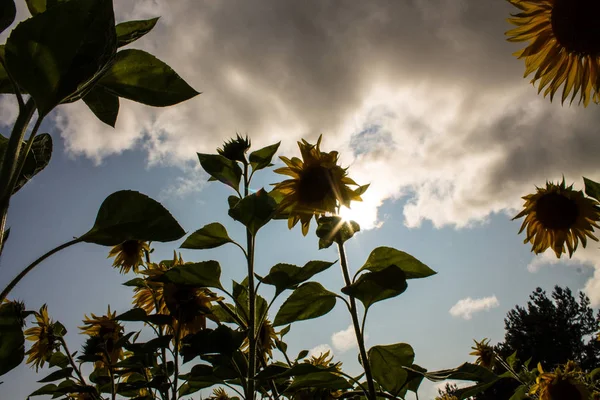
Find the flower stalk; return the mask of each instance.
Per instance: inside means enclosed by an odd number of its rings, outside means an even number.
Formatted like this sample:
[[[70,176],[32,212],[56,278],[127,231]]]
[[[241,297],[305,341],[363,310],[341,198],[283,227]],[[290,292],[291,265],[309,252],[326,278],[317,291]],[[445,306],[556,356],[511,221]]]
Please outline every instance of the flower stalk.
[[[247,250],[247,256],[248,296],[248,340],[249,346],[247,380],[247,387],[246,400],[253,400],[255,397],[255,384],[254,379],[256,368],[256,361],[257,355],[255,331],[256,319],[255,310],[256,298],[254,276],[254,264],[255,238],[249,228],[246,228]],[[248,173],[248,163],[244,159],[244,196],[249,196],[249,187],[250,181]]]

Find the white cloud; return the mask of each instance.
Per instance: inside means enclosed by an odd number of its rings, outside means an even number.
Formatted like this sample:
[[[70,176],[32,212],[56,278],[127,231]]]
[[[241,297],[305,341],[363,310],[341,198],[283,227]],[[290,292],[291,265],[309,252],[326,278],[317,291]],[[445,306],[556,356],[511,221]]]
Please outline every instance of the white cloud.
[[[529,271],[534,273],[539,271],[543,266],[560,265],[578,267],[593,267],[594,273],[585,284],[583,291],[590,299],[591,304],[594,308],[600,306],[600,250],[598,244],[593,241],[588,241],[588,245],[584,249],[581,245],[574,253],[572,258],[568,259],[565,255],[559,260],[553,251],[549,249],[540,255],[534,257],[527,267]]]
[[[308,356],[310,357],[314,356],[315,357],[319,357],[320,355],[329,351],[331,357],[333,354],[333,352],[331,348],[328,344],[319,344],[310,350]]]
[[[449,311],[452,316],[462,318],[466,320],[470,320],[473,314],[478,312],[485,311],[498,307],[499,303],[495,295],[492,296],[476,299],[469,297],[459,300]]]
[[[336,332],[331,336],[331,340],[334,348],[342,353],[353,348],[358,347],[354,330],[352,324],[347,329]]]
[[[207,183],[208,176],[204,171],[199,168],[186,168],[185,175],[175,178],[175,181],[170,184],[160,192],[159,197],[161,201],[172,198],[179,199],[201,191]]]

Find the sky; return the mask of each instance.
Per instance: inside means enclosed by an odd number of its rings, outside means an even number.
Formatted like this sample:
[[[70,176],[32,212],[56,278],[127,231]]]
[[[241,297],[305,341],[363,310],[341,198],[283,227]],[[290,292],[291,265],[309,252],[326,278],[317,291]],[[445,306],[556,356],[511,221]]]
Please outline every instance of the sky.
[[[595,104],[585,108],[548,102],[523,77],[524,63],[510,55],[522,47],[505,41],[511,7],[506,1],[421,0],[361,2],[268,0],[255,1],[135,0],[114,3],[117,22],[161,16],[154,30],[131,46],[151,52],[174,68],[201,95],[176,106],[158,109],[123,100],[115,129],[101,124],[81,102],[60,106],[44,120],[41,131],[51,133],[55,146],[51,163],[13,198],[9,215],[10,239],[0,262],[0,282],[2,286],[39,255],[89,230],[102,200],[116,190],[135,189],[162,202],[189,233],[212,221],[224,224],[233,237],[243,238],[243,230],[226,215],[228,188],[208,181],[199,167],[196,152],[211,153],[236,132],[249,135],[255,149],[280,141],[279,155],[298,156],[297,141],[303,138],[313,142],[323,133],[322,150],[338,150],[350,176],[360,184],[372,184],[353,214],[364,229],[347,244],[351,270],[358,270],[374,247],[389,246],[408,252],[439,273],[431,278],[410,281],[405,294],[372,307],[367,320],[367,346],[405,342],[415,347],[416,363],[430,370],[449,368],[474,359],[468,355],[473,339],[491,338],[492,345],[503,339],[503,316],[517,304],[523,305],[537,286],[550,292],[555,284],[586,292],[595,307],[600,306],[600,254],[594,241],[570,259],[557,260],[553,254],[533,255],[517,233],[521,222],[511,220],[523,204],[521,198],[549,180],[564,179],[582,189],[582,176],[600,180],[597,158],[599,115]],[[109,248],[82,243],[53,256],[28,275],[11,294],[34,310],[47,303],[51,317],[66,325],[71,350],[79,348],[83,338],[77,332],[84,314],[105,312],[107,304],[119,313],[130,308],[131,291],[120,284],[133,277],[120,275],[107,258]],[[287,337],[291,353],[329,349],[351,374],[359,372],[349,313],[341,303],[327,317],[295,323]],[[303,238],[299,228],[289,231],[285,222],[276,221],[259,232],[256,271],[263,275],[278,261],[302,265],[312,259],[337,260],[335,249],[319,250],[314,232]],[[244,279],[243,256],[231,246],[202,252],[178,249],[181,241],[155,245],[157,259],[170,258],[176,249],[186,261],[219,260],[223,268],[222,282]],[[26,398],[43,376],[23,365],[1,378],[0,399]],[[0,133],[7,137],[16,116],[16,100],[9,95],[0,97]],[[344,284],[337,264],[316,278],[329,290],[338,291]],[[273,173],[263,173],[254,183],[256,190],[282,179]],[[434,384],[424,384],[419,398],[432,398],[436,392]],[[18,2],[18,19],[27,18],[24,2]]]

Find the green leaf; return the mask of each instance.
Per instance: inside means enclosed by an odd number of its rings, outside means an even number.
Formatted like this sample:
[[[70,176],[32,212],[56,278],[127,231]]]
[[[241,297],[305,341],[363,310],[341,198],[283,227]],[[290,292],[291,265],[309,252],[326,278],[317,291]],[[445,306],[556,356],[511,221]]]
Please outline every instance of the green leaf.
[[[114,62],[105,74],[99,79],[99,84],[117,96],[129,99],[147,105],[159,107],[171,106],[194,97],[200,93],[191,87],[172,69],[166,64],[152,55],[144,51],[136,49],[126,49],[117,53]]]
[[[414,353],[413,349],[410,345],[403,343],[373,346],[368,352],[368,358],[371,366],[373,377],[385,390],[395,395],[402,389],[408,377],[408,373],[403,367],[412,365],[414,358]]]
[[[318,227],[317,225],[316,233],[319,238],[319,249],[328,248],[335,242],[343,243],[353,237],[355,233],[360,231],[360,226],[355,221],[346,221],[337,215],[332,217],[322,217],[317,220]]]
[[[13,79],[33,97],[40,115],[44,116],[60,103],[84,93],[103,72],[115,55],[116,49],[116,39],[112,0],[72,0],[62,2],[22,22],[13,30],[6,43],[6,68]]]
[[[223,308],[220,304],[215,304],[211,306],[211,313],[217,317],[220,322],[225,323],[237,323],[233,317],[227,312]],[[234,305],[227,303],[223,303],[232,313],[236,314]]]
[[[4,66],[5,62],[4,59],[5,49],[5,45],[0,45],[0,93],[5,94],[10,94],[15,93],[14,87],[12,83]]]
[[[219,155],[197,153],[202,168],[213,178],[229,186],[238,191],[239,186],[242,175],[242,171],[237,162],[230,160],[223,156]]]
[[[124,286],[133,287],[145,287],[146,285],[145,280],[142,278],[135,278],[123,283]]]
[[[96,84],[83,98],[84,102],[99,120],[108,125],[114,128],[118,114],[120,104],[118,96],[111,93],[101,86]]]
[[[244,198],[233,208],[228,211],[229,215],[235,220],[240,222],[249,229],[252,234],[256,234],[258,230],[272,219],[277,209],[277,205],[264,189],[260,189],[260,190]]]
[[[528,387],[525,385],[520,385],[515,391],[513,395],[511,396],[509,400],[525,400],[530,398],[528,395]]]
[[[296,361],[304,359],[309,353],[309,351],[307,350],[301,350],[295,360]]]
[[[368,270],[374,272],[380,271],[394,264],[406,274],[406,279],[411,279],[424,278],[436,274],[436,272],[432,270],[427,266],[409,254],[389,247],[378,247],[371,252],[366,262],[358,272],[365,270]]]
[[[239,284],[233,280],[233,287],[232,294],[236,304],[235,313],[247,324],[248,320],[247,316],[249,315],[248,305],[249,301],[248,296],[248,278],[246,277],[242,283]],[[256,295],[255,304],[255,312],[258,319],[266,315],[268,304],[267,302],[261,295]],[[258,329],[258,323],[255,328]]]
[[[255,379],[264,380],[270,379],[287,378],[308,375],[316,373],[336,371],[336,367],[332,366],[328,367],[316,366],[309,363],[298,363],[289,368],[284,365],[270,365],[258,373],[255,377]]]
[[[46,0],[26,0],[26,3],[31,15],[36,15],[45,11],[46,9]]]
[[[341,292],[359,299],[362,303],[367,310],[373,304],[379,301],[397,296],[404,292],[407,288],[406,276],[405,273],[394,265],[392,265],[380,271],[374,272],[368,272],[363,274],[352,284],[343,288]]]
[[[201,262],[186,264],[175,267],[167,271],[163,276],[164,280],[172,283],[200,287],[209,287],[223,289],[223,288],[220,282],[221,268],[218,262],[213,260]]]
[[[449,369],[424,373],[424,376],[431,381],[436,382],[450,379],[457,380],[464,380],[482,382],[490,382],[496,379],[497,377],[493,372],[481,366],[469,363],[463,363],[458,367],[453,369]]]
[[[115,319],[121,321],[144,322],[153,324],[158,325],[167,325],[172,323],[172,317],[168,315],[157,314],[147,315],[146,311],[140,308],[134,308],[123,313],[115,317]]]
[[[0,376],[17,367],[23,361],[25,352],[24,343],[25,339],[22,329],[22,316],[23,308],[22,304],[14,302],[8,302],[0,305]]]
[[[54,394],[58,389],[58,386],[54,384],[48,384],[38,389],[29,395],[29,396],[50,395]]]
[[[61,379],[71,377],[73,369],[73,368],[69,367],[68,368],[64,368],[53,372],[44,378],[38,381],[38,383],[43,383],[52,382]]]
[[[424,377],[423,374],[428,371],[424,368],[420,367],[419,365],[414,364],[410,366],[411,370],[406,370],[408,375],[406,380],[405,387],[406,389],[411,391],[417,393],[421,383]]]
[[[9,228],[4,231],[3,236],[2,246],[0,246],[0,254],[1,254],[5,246],[10,235],[10,228]]]
[[[250,164],[254,172],[272,165],[271,162],[273,157],[277,151],[279,147],[281,142],[262,148],[251,153],[249,157]]]
[[[589,196],[599,201],[600,201],[600,184],[596,182],[584,177],[585,193]]]
[[[214,329],[208,328],[191,335],[186,336],[182,342],[181,354],[185,362],[190,360],[199,355],[210,354],[218,354],[230,357],[233,353],[239,349],[243,341],[246,336],[245,332],[234,330],[224,325],[220,325]]]
[[[188,249],[209,249],[218,247],[228,243],[232,243],[233,241],[228,235],[226,228],[221,223],[211,223],[192,233],[183,243],[180,247]]]
[[[142,20],[128,21],[119,24],[115,26],[117,38],[117,47],[121,47],[131,43],[137,40],[152,30],[158,21],[159,17],[146,20]]]
[[[340,390],[352,388],[352,385],[344,378],[331,372],[318,372],[309,374],[296,377],[291,384],[286,390],[288,392],[303,388],[319,388],[333,390]]]
[[[507,362],[509,366],[515,370],[518,369],[518,364],[517,351],[516,351],[506,358],[506,362]]]
[[[327,290],[320,284],[316,282],[308,282],[297,288],[283,304],[276,315],[273,326],[280,326],[297,321],[315,318],[325,315],[335,307],[337,295]]]
[[[135,191],[125,190],[113,193],[105,199],[100,208],[93,228],[82,236],[83,241],[108,246],[115,246],[127,240],[169,242],[180,238],[186,233],[179,224],[161,204],[145,195]]]
[[[67,356],[58,350],[57,352],[54,352],[48,361],[49,365],[50,368],[56,366],[60,367],[61,368],[66,368],[69,364],[69,360]]]
[[[43,170],[49,163],[52,155],[52,138],[48,133],[44,133],[36,136],[34,139],[31,150],[27,156],[25,163],[13,191],[13,195],[19,190],[30,180],[37,174]],[[26,150],[22,147],[21,155]]]
[[[0,0],[0,33],[10,26],[14,21],[16,14],[16,9],[15,5],[14,0]]]
[[[463,388],[458,389],[455,394],[458,398],[460,400],[471,398],[476,395],[486,390],[496,384],[498,379],[490,382],[485,382],[479,383],[475,385]],[[524,397],[526,399],[530,397]]]
[[[276,294],[279,294],[287,289],[293,289],[299,284],[310,279],[315,275],[331,267],[336,262],[314,261],[310,261],[302,267],[299,267],[294,265],[281,263],[272,267],[268,275],[264,277],[261,281],[266,284],[273,285],[276,287]]]

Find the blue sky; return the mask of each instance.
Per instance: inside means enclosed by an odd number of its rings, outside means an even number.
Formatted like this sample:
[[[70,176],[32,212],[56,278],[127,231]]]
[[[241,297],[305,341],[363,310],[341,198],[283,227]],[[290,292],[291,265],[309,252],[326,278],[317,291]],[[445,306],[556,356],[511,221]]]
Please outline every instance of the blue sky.
[[[281,140],[279,155],[296,156],[296,141],[303,137],[313,141],[323,132],[323,150],[339,150],[351,176],[360,184],[371,183],[358,217],[365,229],[347,244],[351,270],[358,270],[374,247],[389,246],[411,253],[439,273],[431,278],[412,281],[402,296],[376,305],[368,312],[367,345],[409,342],[415,349],[417,363],[431,370],[456,366],[468,359],[472,340],[487,337],[494,343],[503,338],[503,317],[515,304],[523,304],[538,285],[549,291],[556,284],[587,292],[596,307],[600,302],[600,260],[595,242],[568,262],[558,263],[549,255],[534,257],[517,233],[521,222],[509,220],[521,204],[520,197],[546,181],[563,176],[581,188],[581,176],[598,177],[595,105],[587,109],[550,104],[522,79],[523,65],[509,55],[517,49],[503,40],[509,8],[506,4],[482,5],[453,0],[412,1],[402,5],[383,2],[338,8],[331,2],[282,3],[270,2],[217,4],[182,0],[178,3],[133,1],[115,6],[118,20],[163,16],[154,31],[134,45],[157,54],[203,94],[184,104],[160,110],[123,101],[116,129],[103,126],[80,104],[59,107],[41,126],[54,137],[54,153],[50,165],[13,198],[9,216],[11,236],[0,263],[0,286],[5,284],[40,254],[90,229],[103,198],[120,189],[135,189],[162,202],[189,233],[212,221],[223,223],[235,239],[243,236],[242,230],[226,215],[228,188],[206,181],[207,176],[198,169],[196,152],[210,152],[237,132],[248,133],[256,148]],[[131,291],[120,284],[132,277],[121,276],[106,257],[110,249],[81,243],[54,256],[34,270],[11,294],[34,310],[47,302],[51,317],[65,324],[71,349],[77,349],[83,340],[77,329],[85,313],[104,313],[108,304],[119,312],[129,308]],[[327,345],[350,372],[359,372],[355,349],[345,333],[351,320],[342,303],[325,317],[294,324],[288,337],[291,353]],[[314,232],[303,238],[299,229],[288,231],[286,222],[276,221],[259,232],[257,272],[265,274],[278,261],[301,265],[312,259],[337,260],[334,249],[318,250]],[[225,283],[244,278],[242,255],[232,246],[203,252],[180,250],[185,261],[220,260]],[[25,398],[43,377],[24,365],[1,378],[0,398]],[[0,132],[6,136],[14,119],[14,98],[0,97]],[[329,290],[339,291],[343,284],[338,264],[317,278]],[[169,258],[182,241],[155,245],[157,259]],[[255,181],[256,189],[281,179],[268,172]],[[434,395],[433,385],[424,385],[421,399]]]

